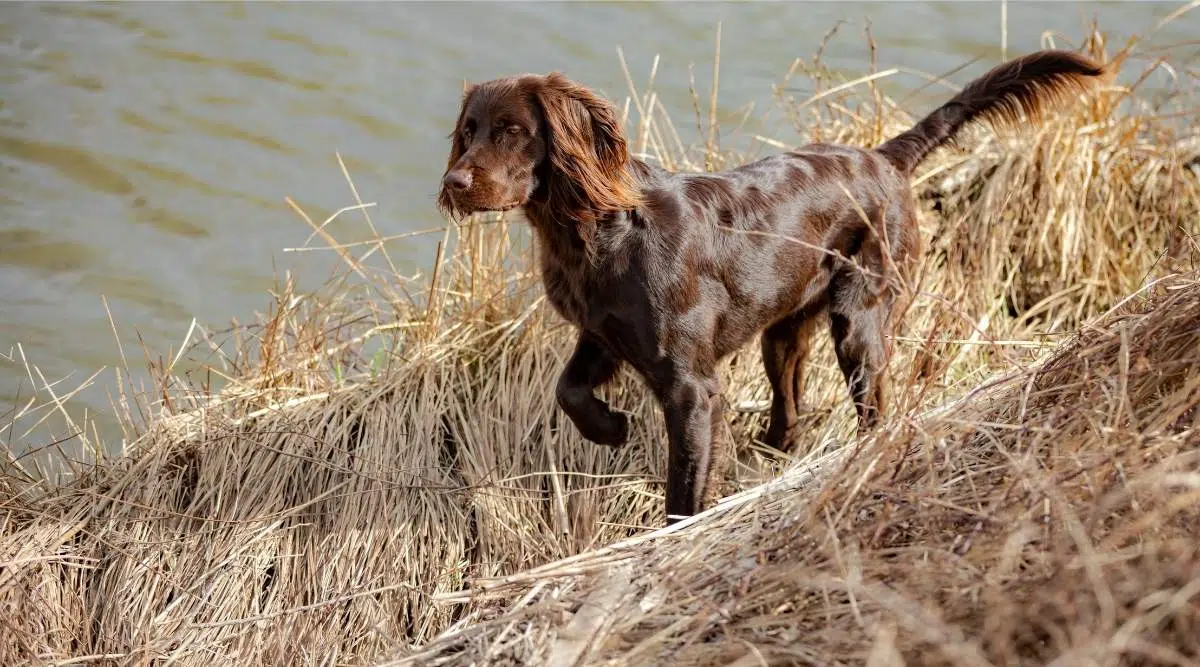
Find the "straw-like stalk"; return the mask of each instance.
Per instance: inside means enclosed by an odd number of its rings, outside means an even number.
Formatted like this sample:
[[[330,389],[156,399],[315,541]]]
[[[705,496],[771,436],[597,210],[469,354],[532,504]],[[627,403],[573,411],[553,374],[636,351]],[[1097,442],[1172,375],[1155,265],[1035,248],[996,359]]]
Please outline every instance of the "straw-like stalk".
[[[430,271],[399,276],[385,248],[410,236],[382,237],[369,217],[365,239],[341,242],[326,233],[327,222],[293,207],[345,268],[315,293],[299,293],[286,275],[259,321],[220,332],[196,325],[182,345],[150,364],[155,386],[144,392],[120,372],[113,399],[127,436],[124,453],[104,456],[91,433],[83,452],[68,409],[71,393],[28,368],[38,392],[7,420],[7,443],[60,424],[41,446],[66,479],[56,484],[11,452],[0,476],[0,663],[328,664],[398,659],[425,665],[585,658],[588,664],[839,664],[900,655],[911,663],[1011,664],[1137,655],[1161,663],[1195,656],[1195,551],[1195,495],[1200,297],[1194,275],[1163,280],[1195,258],[1200,191],[1185,140],[1197,127],[1148,105],[1138,85],[1104,92],[1035,132],[999,138],[983,131],[928,159],[915,187],[931,203],[922,220],[928,247],[914,302],[898,335],[889,425],[874,438],[855,443],[847,391],[822,335],[806,377],[812,424],[797,460],[784,460],[757,445],[768,392],[753,345],[724,368],[739,463],[727,483],[733,498],[700,519],[662,533],[663,418],[637,378],[625,372],[604,394],[634,418],[631,442],[619,450],[587,444],[554,406],[553,384],[568,351],[571,331],[543,302],[524,227],[494,215],[431,231],[440,238]],[[899,69],[835,78],[818,55],[793,67],[778,90],[784,116],[805,139],[872,145],[913,121],[878,85]],[[715,99],[696,103],[697,142],[689,146],[652,90],[638,90],[630,74],[629,124],[634,150],[673,169],[721,168],[747,159],[772,142],[744,116],[722,135]],[[816,92],[805,101],[788,98],[786,82],[804,75]],[[334,215],[368,214],[344,167],[354,204]],[[1100,315],[1154,279],[1114,314]]]

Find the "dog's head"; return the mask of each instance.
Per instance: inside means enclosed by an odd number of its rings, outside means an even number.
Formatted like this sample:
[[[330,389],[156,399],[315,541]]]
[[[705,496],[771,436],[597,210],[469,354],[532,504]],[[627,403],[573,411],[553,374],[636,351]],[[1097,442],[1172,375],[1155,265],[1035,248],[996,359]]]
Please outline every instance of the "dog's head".
[[[502,211],[525,206],[535,199],[582,221],[593,221],[598,212],[631,209],[636,203],[636,191],[627,168],[628,158],[625,135],[611,104],[556,72],[546,76],[528,75],[498,79],[469,87],[465,92],[453,134],[448,164],[437,199],[439,208],[456,218],[483,211]]]

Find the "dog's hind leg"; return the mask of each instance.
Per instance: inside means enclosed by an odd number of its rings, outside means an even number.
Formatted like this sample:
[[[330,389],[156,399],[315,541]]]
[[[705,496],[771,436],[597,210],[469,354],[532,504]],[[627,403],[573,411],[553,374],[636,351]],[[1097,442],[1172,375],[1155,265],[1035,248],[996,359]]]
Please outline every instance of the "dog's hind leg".
[[[871,288],[871,282],[859,275],[845,276],[843,281],[832,286],[830,316],[831,330],[838,364],[844,375],[858,416],[858,427],[860,432],[874,428],[878,423],[884,408],[886,392],[886,370],[891,351],[886,336],[890,310],[893,300],[889,293],[873,294]]]
[[[801,415],[805,411],[804,392],[804,366],[810,351],[811,340],[818,318],[808,313],[800,313],[784,319],[767,328],[761,335],[761,348],[764,366],[772,394],[772,402],[768,427],[764,439],[765,444],[786,453],[794,449]]]

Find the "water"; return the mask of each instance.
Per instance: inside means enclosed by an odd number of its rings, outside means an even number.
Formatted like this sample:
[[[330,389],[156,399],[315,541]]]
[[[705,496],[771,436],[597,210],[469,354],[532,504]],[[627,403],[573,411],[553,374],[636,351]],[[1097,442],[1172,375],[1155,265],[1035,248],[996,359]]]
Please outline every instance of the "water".
[[[980,64],[955,76],[960,83],[999,59],[1001,26],[999,3],[534,3],[58,3],[0,4],[0,355],[17,357],[0,361],[0,417],[31,392],[16,346],[65,392],[101,367],[121,367],[118,337],[135,369],[142,367],[139,337],[157,354],[180,342],[193,317],[208,326],[249,320],[264,304],[275,273],[290,270],[312,286],[328,275],[331,257],[280,252],[303,242],[309,231],[283,202],[286,195],[319,216],[353,202],[333,155],[340,150],[383,235],[444,224],[432,203],[463,81],[556,69],[623,102],[627,90],[615,48],[622,46],[638,83],[644,81],[656,53],[662,57],[657,87],[667,107],[680,117],[689,115],[688,64],[707,93],[717,21],[723,21],[721,99],[731,109],[753,100],[762,108],[794,57],[810,57],[820,37],[840,18],[855,22],[829,50],[827,61],[854,74],[866,71],[868,54],[861,32],[863,18],[872,20],[881,64],[942,73],[980,55]],[[1180,5],[1173,3],[1009,3],[1007,24],[1010,55],[1037,49],[1046,29],[1077,39],[1093,15],[1119,40],[1149,28]],[[110,373],[74,399],[75,411],[99,412],[102,434],[115,437],[109,410]],[[1166,27],[1153,41],[1171,44],[1200,36],[1200,10]],[[390,250],[408,268],[429,265],[433,240],[418,239]],[[887,82],[894,89],[915,88],[924,82],[908,76]],[[119,327],[115,336],[102,297]]]

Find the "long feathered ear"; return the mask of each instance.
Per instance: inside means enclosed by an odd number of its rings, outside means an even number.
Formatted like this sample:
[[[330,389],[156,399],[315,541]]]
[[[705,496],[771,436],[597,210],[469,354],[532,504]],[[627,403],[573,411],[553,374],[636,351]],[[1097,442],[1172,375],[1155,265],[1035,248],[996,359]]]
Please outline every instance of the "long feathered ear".
[[[629,170],[626,138],[613,106],[586,88],[572,82],[560,73],[554,72],[542,78],[534,91],[544,114],[549,133],[547,148],[550,165],[566,183],[560,184],[551,183],[551,197],[566,197],[569,201],[563,202],[583,223],[594,222],[599,213],[633,209],[640,201],[638,189]]]
[[[446,168],[442,175],[442,179],[458,161],[465,152],[466,148],[462,139],[462,124],[468,104],[478,88],[478,85],[468,85],[464,80],[463,85],[463,93],[459,113],[452,131],[448,138],[451,144]],[[440,185],[436,204],[443,214],[457,217],[459,213],[455,209],[447,191]]]

